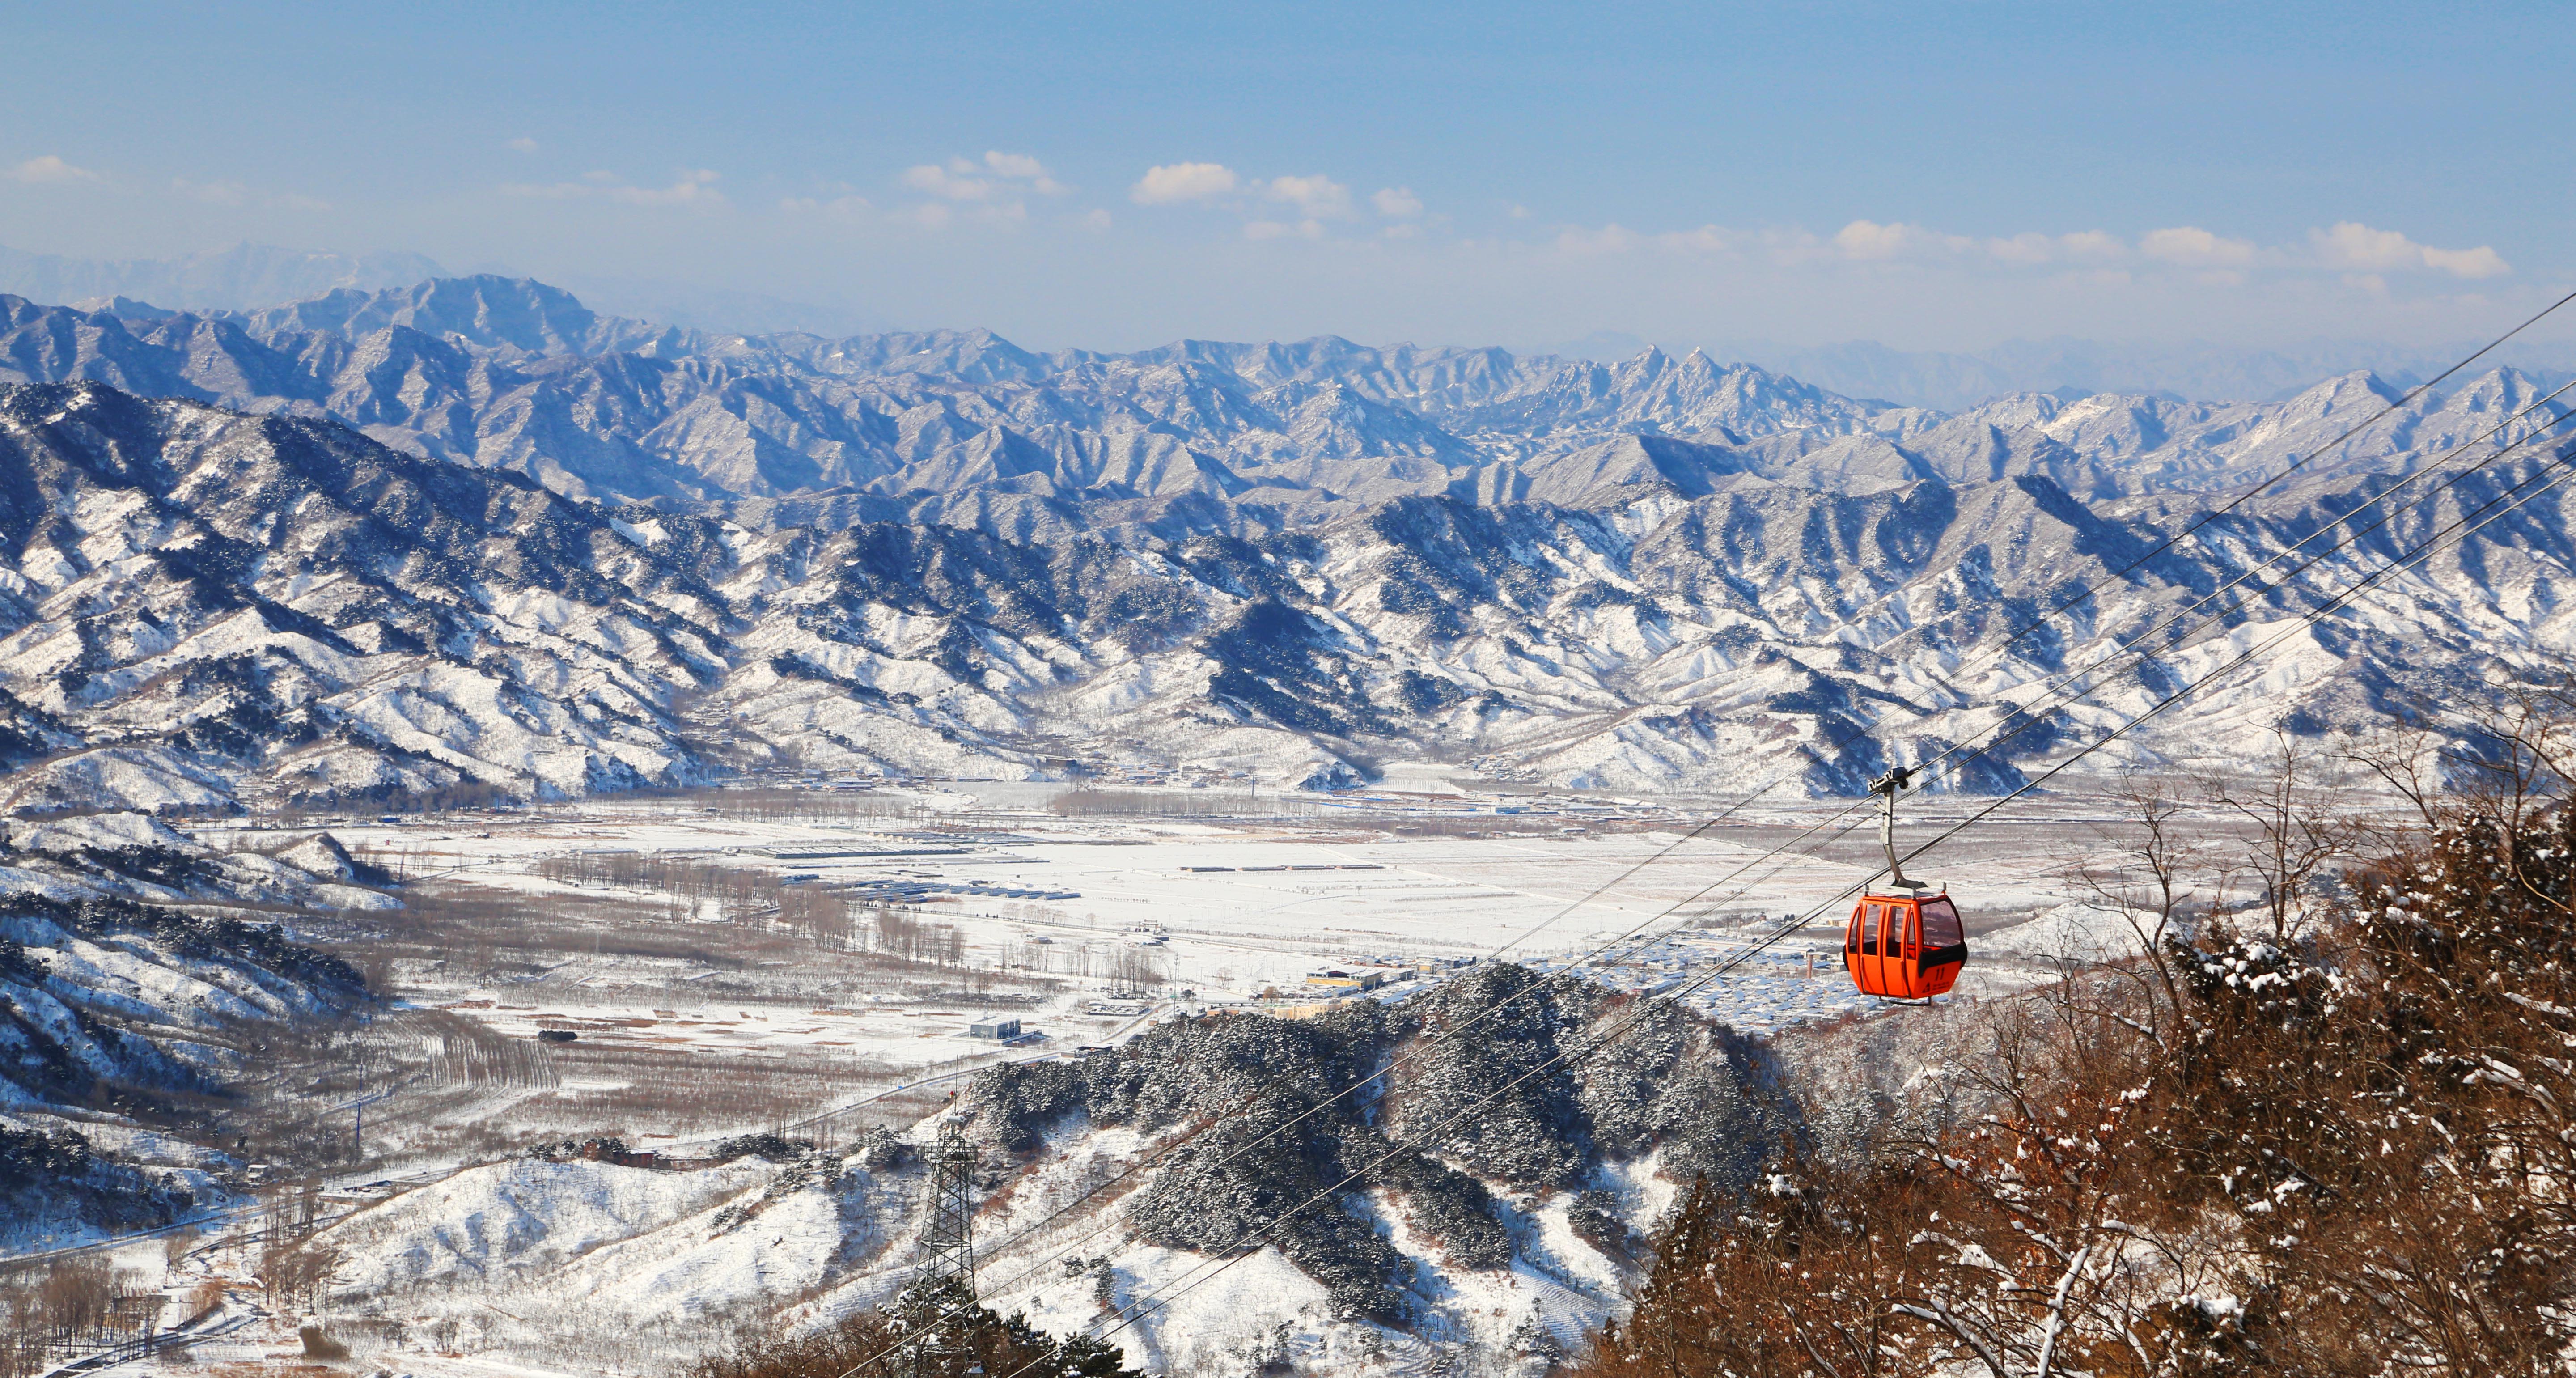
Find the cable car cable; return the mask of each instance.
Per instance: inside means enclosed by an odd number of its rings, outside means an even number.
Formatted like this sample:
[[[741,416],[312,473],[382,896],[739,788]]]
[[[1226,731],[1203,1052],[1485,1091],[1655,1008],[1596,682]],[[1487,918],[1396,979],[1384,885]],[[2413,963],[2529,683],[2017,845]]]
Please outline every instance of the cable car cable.
[[[2428,392],[2433,387],[2576,299],[2572,291],[2432,378],[2420,384],[2326,444],[2301,457],[2216,510],[2204,514],[2130,564],[2101,579],[2012,633],[1989,649],[1998,650],[2011,645],[2064,612],[2094,597],[2102,590],[2220,518],[2229,515],[2244,504]],[[1929,624],[1915,624],[1890,639],[1896,641]]]
[[[1315,1106],[1311,1107],[1289,1121],[1267,1131],[1259,1138],[1240,1146],[1232,1153],[1214,1165],[1220,1169],[1237,1158],[1259,1146],[1289,1128],[1321,1112],[1329,1106],[1369,1085],[1390,1076],[1403,1065],[1422,1055],[1426,1055],[1432,1049],[1427,1048],[1418,1050],[1386,1068],[1374,1073]],[[1737,951],[1713,970],[1709,976],[1693,982],[1678,993],[1687,993],[1688,990],[1695,989],[1718,976],[1734,969],[1753,956],[1775,945],[1790,933],[1804,927],[1827,908],[1835,907],[1840,901],[1861,889],[1865,889],[1868,882],[1864,881],[1859,885],[1848,888],[1834,899],[1785,926],[1779,930]],[[2042,781],[2053,776],[2099,747],[2124,736],[2146,718],[2142,718],[2122,728],[2117,732],[2060,763],[2048,771],[1978,812],[1966,821],[1935,839],[1935,843],[1944,840],[1966,826],[1968,822],[1978,821],[1995,809],[2033,788]],[[1692,897],[1668,908],[1660,914],[1652,916],[1616,939],[1589,954],[1580,962],[1568,967],[1564,970],[1579,970],[1583,965],[1587,965],[1594,959],[1618,946],[1644,929],[1668,917],[1681,908],[1695,902],[1710,889],[1714,889],[1716,885],[1726,883],[1723,878]],[[1462,1034],[1467,1030],[1533,991],[1540,988],[1546,984],[1546,977],[1525,984],[1510,995],[1486,1007],[1469,1020],[1459,1025],[1455,1025],[1439,1040],[1435,1041],[1434,1046],[1451,1038]],[[2528,444],[2546,431],[2544,430],[2533,434],[2504,447],[2473,468],[2456,475],[2432,493],[2424,495],[2429,498],[2447,490],[2459,481],[2497,461]],[[2378,529],[2394,518],[2393,514],[2370,527],[2353,533],[2290,573],[2280,586],[2276,584],[2275,588],[2286,586],[2287,578],[2295,578],[2344,547]],[[2168,618],[2149,631],[2148,636],[2155,631],[2167,628],[2199,608],[2204,607],[2218,595],[2250,578],[2252,574],[2277,562],[2281,555],[2277,555],[2260,566],[2242,575],[2210,596],[2203,599],[2192,608]],[[2187,697],[2189,692],[2196,692],[2199,687],[2218,675],[2230,672],[2250,657],[2277,644],[2283,638],[2277,637],[2254,650],[2247,653],[2208,677],[2183,694],[2167,700],[2151,710],[2147,716],[2152,716],[2182,697]],[[1768,852],[1739,867],[1732,875],[1738,875],[1763,861],[1779,857],[1778,865],[1773,866],[1763,877],[1757,877],[1755,884],[1770,874],[1775,874],[1779,868],[1796,857],[1780,857],[1780,853],[1796,844],[1801,839],[1794,838]],[[1186,1145],[1197,1137],[1195,1133],[1166,1146],[1147,1160],[1119,1174],[1119,1180],[1167,1156],[1172,1152]],[[998,1290],[1004,1291],[1024,1280],[1032,1273],[1042,1268],[1055,1257],[1061,1256],[1064,1250],[1060,1248],[1055,1255],[1039,1261],[1004,1283]],[[2371,504],[2365,504],[2328,522],[2299,545],[2305,545],[2307,540],[2313,540],[2316,535],[2320,535],[2365,510]],[[2501,423],[2477,439],[2485,439],[2491,437],[2520,416],[2525,415],[2558,394],[2554,393],[2525,408],[2513,418],[2508,418],[2506,422]],[[2068,679],[2089,677],[2109,668],[2109,658],[2064,677]],[[2209,622],[2225,618],[2243,610],[2246,604],[2240,601],[2238,604],[2217,614],[2213,618],[2204,619],[2191,630],[2195,631],[2207,626]],[[2299,625],[2306,625],[2338,608],[2344,600],[2340,598],[2327,606],[2303,617]],[[2438,471],[2439,465],[2448,461],[2449,455],[2445,458],[2409,477],[2407,483]],[[1096,1235],[1105,1225],[1085,1233],[1074,1240],[1072,1244],[1078,1244]],[[2374,497],[2373,503],[2392,495],[2400,489],[2401,485],[2393,487]],[[1811,826],[1801,834],[1801,838],[1834,821],[1830,818],[1821,823]],[[2546,429],[2554,430],[2557,426],[2565,423],[2569,418],[2564,416],[2553,419]],[[1630,868],[1621,878],[1634,872],[1655,859],[1651,857]],[[2425,548],[2420,547],[2416,551],[2400,557],[2401,561],[2413,558],[2417,555],[2424,553]],[[1936,768],[1940,758],[1936,758],[1936,761],[1917,768],[1928,772]],[[1006,1241],[1004,1247],[1020,1238],[1025,1238],[1027,1234],[1033,1232],[1037,1226],[1033,1226],[1030,1230],[1024,1231],[1011,1241]],[[2037,718],[2020,726],[2016,731],[2026,731],[2030,727],[2038,724]],[[1836,834],[1837,837],[1846,834],[1860,824],[1856,821]],[[2451,454],[2455,455],[2478,441],[2472,440],[2455,449]],[[2073,698],[2080,698],[2090,693],[2090,688],[2074,693]],[[2520,484],[2515,485],[2515,489],[2509,489],[2508,494],[2528,484],[2532,479],[2526,479]],[[2374,576],[2372,582],[2391,571],[2384,569]],[[1928,842],[1923,848],[1918,848],[1913,855],[1918,855],[1933,844]],[[2295,551],[2298,547],[2294,546],[2280,553],[2284,555]],[[1051,1215],[1048,1221],[1039,1222],[1040,1225],[1051,1222],[1056,1217]],[[1597,896],[1606,886],[1593,892],[1593,896]],[[2557,391],[2562,393],[2568,390],[2566,386]],[[2576,387],[2576,383],[2571,383],[2568,387]],[[1853,810],[1848,808],[1843,812],[1848,813]],[[2050,711],[2054,711],[2056,705],[2052,705]],[[1080,1204],[1078,1202],[1068,1204],[1068,1210],[1072,1204]],[[1564,974],[1561,971],[1550,975]],[[1998,724],[1998,730],[2005,724]],[[1740,890],[1736,893],[1740,895],[1744,891]],[[2133,640],[2132,646],[2139,643]],[[2188,636],[2191,632],[2187,631],[2184,635]],[[2141,657],[2141,661],[2150,657]],[[2437,534],[2436,541],[2441,538]],[[2359,592],[2358,588],[2351,592]],[[1252,1098],[1257,1099],[1258,1093]],[[2554,482],[2550,487],[2556,487]],[[2532,497],[2538,497],[2536,492]],[[2517,508],[2522,504],[2516,503]],[[1875,871],[1871,879],[1875,878]],[[1612,884],[1618,883],[1614,880]]]
[[[2036,709],[2032,703],[2010,703],[2011,716],[1988,731],[1998,731],[2016,715],[2034,719],[2015,731],[2025,731],[2051,713],[2091,694],[2091,689],[2072,690],[2068,687],[2112,667],[2117,658],[2137,651],[2141,662],[2172,651],[2210,622],[2243,613],[2250,604],[2244,599],[2185,630],[2160,649],[2137,650],[2157,635],[2190,618],[2288,556],[2402,491],[2407,485],[2435,473],[2452,458],[2560,394],[2576,388],[2573,381],[2430,465],[2350,510],[2321,524],[2315,532],[2230,579],[2196,602],[2163,618],[2090,664],[2062,672],[2047,681],[2042,693],[2056,692],[2055,699]],[[2576,417],[2574,413],[2553,417],[2546,425],[2501,448],[2412,501],[2431,501]],[[2355,529],[2257,594],[2280,591],[2310,568],[2395,521],[2400,513],[2393,509],[2368,526]],[[1918,772],[1934,770],[1960,751],[1973,749],[1977,738],[1971,738],[1912,768]]]
[[[2103,578],[2057,608],[2014,631],[2000,641],[1987,644],[1980,651],[1981,656],[1990,657],[1998,654],[2056,616],[2094,596],[2103,588],[2129,574],[2171,548],[2185,537],[2195,534],[2220,517],[2230,514],[2245,503],[2302,468],[2317,457],[2342,445],[2361,432],[2425,393],[2432,387],[2513,338],[2525,329],[2576,299],[2576,292],[2571,292],[2488,344],[2386,406],[2378,413],[2349,429],[2335,440],[2290,465],[2236,498],[2217,511],[2205,514],[2182,531],[2166,539],[2153,549]],[[2575,383],[2571,383],[2524,407],[2512,417],[2492,428],[2484,435],[2455,447],[2439,459],[2402,479],[2398,483],[2353,511],[2329,521],[2307,540],[2345,521],[2409,484],[2435,471],[2472,445],[2491,437],[2512,421],[2528,415],[2545,403],[2568,391]],[[1778,777],[1729,807],[1725,812],[1691,830],[1661,852],[1647,858],[1611,883],[1615,884],[1657,860],[1682,844],[1698,836],[1723,818],[1730,816],[1775,789],[1790,777]],[[1604,891],[1596,890],[1592,895],[1543,921],[1526,932],[1505,943],[1490,956],[1497,957],[1527,938],[1559,921],[1574,908],[1595,898]],[[1839,738],[1830,745],[1830,750],[1836,751],[1872,734],[1864,728]],[[1882,653],[1890,643],[1934,623],[1918,623],[1897,634],[1895,638],[1867,648],[1874,653]],[[2266,560],[2260,568],[2269,566],[2307,542],[2303,540]],[[1941,677],[1956,686],[1961,672],[1952,672]],[[2132,647],[2124,646],[2106,654],[2105,659],[2125,652]],[[2242,581],[2245,576],[2241,576],[2215,591],[2213,595]],[[1781,845],[1793,846],[1803,838],[1803,834]],[[1829,825],[1835,819],[1829,818],[1811,828]],[[2208,600],[2204,600],[2180,616],[2205,605]],[[1725,882],[1728,877],[1713,883],[1708,889]],[[1695,902],[1697,895],[1683,904]],[[1666,916],[1674,911],[1667,909]],[[1705,887],[1699,894],[1706,894]]]
[[[2432,551],[2442,539],[2468,520],[2465,516],[2416,549],[2391,561],[2322,608],[2194,683],[2174,692],[2119,728],[1913,850],[1905,859],[1911,861],[2097,750],[2120,739],[2176,703],[2188,698],[2351,600],[2409,562]],[[1411,1146],[1402,1144],[1274,1218],[1256,1234],[1237,1240],[1222,1259],[1211,1258],[1150,1292],[1159,1294],[1214,1262],[1213,1270],[1188,1282],[1151,1310],[1161,1311],[1192,1289],[1253,1254],[1239,1251],[1267,1237],[1276,1227],[1322,1200],[1328,1199]],[[1770,938],[1651,1002],[1641,1002],[1639,1008],[1579,1052],[1588,1060],[1642,1021],[1653,1002],[1671,1004],[1739,966],[1752,955],[1864,889],[1867,882],[1846,889],[1775,932]],[[1434,1126],[1427,1132],[1434,1135],[1530,1079],[1576,1057],[1575,1050],[1559,1053]],[[2469,536],[2576,477],[2576,469],[2571,469],[2467,531]],[[1131,1307],[1117,1325],[1093,1337],[1103,1340],[1150,1314],[1144,1307]],[[1018,1378],[1027,1366],[1000,1378]]]
[[[1932,759],[1910,767],[1917,774],[1930,775],[1963,751],[1986,754],[2005,741],[2043,723],[2048,715],[2093,693],[2092,687],[2074,688],[2076,684],[2112,669],[2118,657],[2136,650],[2150,639],[2192,616],[2320,537],[2401,493],[2407,486],[2440,472],[2453,458],[2496,434],[2576,386],[2572,380],[2471,440],[2465,442],[2360,505],[2321,524],[2315,532],[2239,574],[2198,601],[2164,618],[2091,664],[2067,671],[2048,681],[2043,693],[2056,691],[2055,700],[2036,708],[2026,703],[2013,705],[2014,715],[1988,729],[1988,734],[2014,728],[2004,737],[1979,749],[1976,737],[1950,745]],[[1659,921],[1703,900],[1708,893],[1763,861],[1795,848],[1809,836],[1865,806],[1866,797],[1811,826],[1799,834],[1613,940],[1613,947]],[[2416,501],[2432,500],[2571,419],[2561,414],[2533,433],[2500,448],[2476,464],[2455,474]],[[2275,592],[2334,554],[2381,529],[2397,517],[2393,511],[2370,525],[2353,531],[2261,592]],[[2241,600],[2184,630],[2179,637],[2185,638],[2215,622],[2244,612],[2251,600]],[[1867,821],[1858,818],[1825,840],[1830,844]],[[1749,885],[1710,905],[1727,903],[1741,897]],[[1780,868],[1777,864],[1750,884],[1758,884]],[[2140,653],[2140,663],[2160,653],[2154,649]],[[1589,957],[1567,969],[1576,969],[1590,962]],[[2014,717],[2028,719],[2014,727]],[[2161,653],[2170,653],[2175,647],[2169,644]]]

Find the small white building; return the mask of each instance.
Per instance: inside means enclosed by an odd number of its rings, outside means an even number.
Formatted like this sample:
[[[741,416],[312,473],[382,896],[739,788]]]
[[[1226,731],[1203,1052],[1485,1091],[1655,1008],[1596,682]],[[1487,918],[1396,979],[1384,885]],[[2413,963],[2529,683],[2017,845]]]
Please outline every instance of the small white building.
[[[999,1041],[1007,1041],[1018,1038],[1021,1033],[1021,1022],[1015,1018],[986,1018],[970,1024],[967,1035],[972,1038]]]

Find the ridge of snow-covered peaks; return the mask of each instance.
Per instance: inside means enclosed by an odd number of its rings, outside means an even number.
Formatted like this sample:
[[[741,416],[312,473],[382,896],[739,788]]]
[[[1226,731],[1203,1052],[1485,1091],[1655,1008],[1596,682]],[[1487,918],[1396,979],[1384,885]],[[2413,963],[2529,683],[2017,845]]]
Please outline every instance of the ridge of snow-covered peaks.
[[[594,314],[570,293],[532,279],[479,275],[465,278],[431,279],[406,288],[367,292],[344,288],[310,300],[251,313],[238,318],[249,333],[264,340],[327,333],[358,339],[399,326],[463,345],[526,355],[586,355],[643,348],[672,335],[661,327]]]
[[[1429,414],[1475,433],[1498,432],[1532,435],[1611,431],[1704,435],[1729,442],[1791,430],[1822,428],[1842,434],[1865,428],[1884,407],[1841,398],[1745,364],[1719,365],[1697,350],[1678,360],[1653,347],[1615,366],[1581,361],[1552,361],[1554,368],[1525,370],[1498,392]]]
[[[1187,339],[1131,353],[1085,356],[1084,363],[1124,362],[1142,368],[1184,366],[1221,372],[1240,379],[1256,390],[1294,381],[1310,381],[1329,376],[1342,376],[1375,363],[1377,353],[1337,337],[1319,337],[1301,342],[1266,342],[1254,344]]]
[[[2302,474],[2318,478],[2357,473],[2403,473],[2455,447],[2470,443],[2524,408],[2537,408],[2502,437],[2508,441],[2576,411],[2576,400],[2543,400],[2549,390],[2515,368],[2498,368],[2413,396],[2364,371],[2330,378],[2279,402],[2206,404],[2150,395],[2101,394],[2069,401],[2049,394],[2014,394],[1967,411],[1908,442],[1935,458],[1962,453],[1961,439],[1991,430],[2000,448],[2027,456],[2012,461],[2053,475],[2075,492],[2098,491],[2105,482],[2131,495],[2166,490],[2207,491],[2254,482],[2303,460]],[[2076,475],[2093,475],[2091,482],[2066,482]]]
[[[840,374],[903,373],[950,379],[970,384],[1007,382],[1034,383],[1076,362],[1079,356],[1049,359],[1026,351],[986,329],[888,333],[825,341],[810,337],[803,354],[818,370]]]
[[[1492,350],[1372,348],[1333,337],[1255,345],[1192,341],[1126,355],[1071,350],[1040,356],[982,330],[851,337],[709,335],[600,316],[545,283],[484,276],[369,293],[351,290],[243,316],[64,309],[0,301],[0,378],[37,382],[83,379],[250,411],[332,415],[412,453],[522,472],[579,497],[718,502],[849,490],[902,500],[914,519],[977,520],[998,508],[1029,522],[1028,496],[1066,503],[1041,523],[1079,529],[1103,502],[1184,503],[1200,529],[1275,523],[1257,511],[1283,495],[1301,522],[1394,492],[1441,492],[1485,464],[1627,433],[1756,436],[1821,425],[1851,431],[1880,412],[1750,368],[1648,354],[1614,369]]]
[[[2000,786],[2144,693],[2216,670],[2212,654],[2180,647],[2062,712],[2046,699],[2057,667],[2108,654],[2386,485],[2380,472],[2307,476],[2172,543],[2212,505],[2187,493],[2076,496],[2030,455],[1972,474],[1875,433],[1792,432],[1736,447],[1634,433],[1454,471],[1438,458],[1219,464],[1149,428],[1090,434],[1071,469],[1000,426],[941,442],[938,410],[900,441],[970,497],[857,491],[712,514],[578,502],[520,476],[417,458],[323,420],[248,416],[86,384],[0,387],[0,752],[19,762],[0,808],[220,806],[241,798],[338,803],[473,785],[524,798],[693,781],[789,758],[829,771],[1043,776],[1070,760],[1253,772],[1291,786],[1354,780],[1386,753],[1437,750],[1502,775],[1563,784],[1734,790],[1784,775],[1829,792],[1989,732],[1994,704],[2033,701],[2038,725],[1982,752],[1957,788]],[[2557,496],[2545,496],[2459,549],[2445,548],[2302,638],[2266,642],[2263,694],[2218,694],[2163,715],[2128,743],[2143,754],[2251,750],[2276,726],[2359,728],[2491,661],[2566,650],[2571,563]],[[2513,459],[2276,589],[2252,589],[2236,619],[2286,626],[2461,510],[2546,467],[2547,455]],[[2108,592],[1955,683],[1962,662],[2077,586]],[[1148,537],[1117,543],[1079,532],[1129,514]],[[785,462],[735,431],[725,463]],[[1210,395],[1236,399],[1246,383],[1220,374]],[[1220,502],[1276,524],[1217,520]]]
[[[2332,379],[2277,403],[2190,403],[2157,396],[2003,396],[1957,417],[1840,396],[1759,368],[1649,349],[1615,365],[1470,348],[1368,347],[1335,336],[1255,345],[1192,340],[1133,353],[1029,352],[983,329],[861,336],[742,336],[669,329],[592,313],[569,294],[532,280],[476,276],[369,293],[350,290],[242,317],[158,312],[132,302],[89,313],[0,299],[0,379],[92,381],[249,411],[333,416],[412,453],[526,474],[560,492],[601,500],[723,505],[836,495],[792,508],[822,520],[929,520],[1041,540],[1106,529],[1127,535],[1273,531],[1325,522],[1401,495],[1442,493],[1498,501],[1546,485],[1496,468],[1583,452],[1621,434],[1677,437],[1737,448],[1768,478],[1810,485],[1991,481],[2034,473],[2090,498],[2233,487],[2313,452],[2396,396],[2367,373]],[[2430,391],[2312,468],[2321,474],[2407,468],[2531,395],[2528,378],[2496,370]]]

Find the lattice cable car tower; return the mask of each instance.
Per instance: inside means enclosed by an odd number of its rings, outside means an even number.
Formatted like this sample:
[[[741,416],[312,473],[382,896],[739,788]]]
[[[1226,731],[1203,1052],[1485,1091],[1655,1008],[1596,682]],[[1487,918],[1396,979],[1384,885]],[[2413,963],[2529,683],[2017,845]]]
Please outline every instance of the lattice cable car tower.
[[[931,1154],[930,1213],[921,1237],[916,1286],[925,1291],[954,1280],[971,1296],[975,1293],[975,1266],[973,1236],[974,1190],[973,1175],[978,1162],[978,1151],[967,1138],[965,1117],[957,1116],[944,1121]]]
[[[906,1341],[911,1353],[905,1371],[915,1378],[938,1378],[982,1372],[957,1336],[942,1323],[958,1307],[970,1307],[977,1301],[973,1236],[974,1172],[980,1158],[966,1135],[966,1116],[953,1116],[944,1121],[929,1156],[929,1214],[921,1233],[915,1277],[905,1292],[926,1332]]]

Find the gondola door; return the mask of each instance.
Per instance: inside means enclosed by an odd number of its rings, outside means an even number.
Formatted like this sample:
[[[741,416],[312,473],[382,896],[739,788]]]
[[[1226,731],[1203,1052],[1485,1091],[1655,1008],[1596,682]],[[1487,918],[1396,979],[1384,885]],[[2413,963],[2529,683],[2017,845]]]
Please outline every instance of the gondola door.
[[[1909,933],[1915,927],[1913,906],[1909,904],[1889,904],[1882,950],[1886,988],[1900,997],[1911,997],[1913,967],[1908,942]]]

